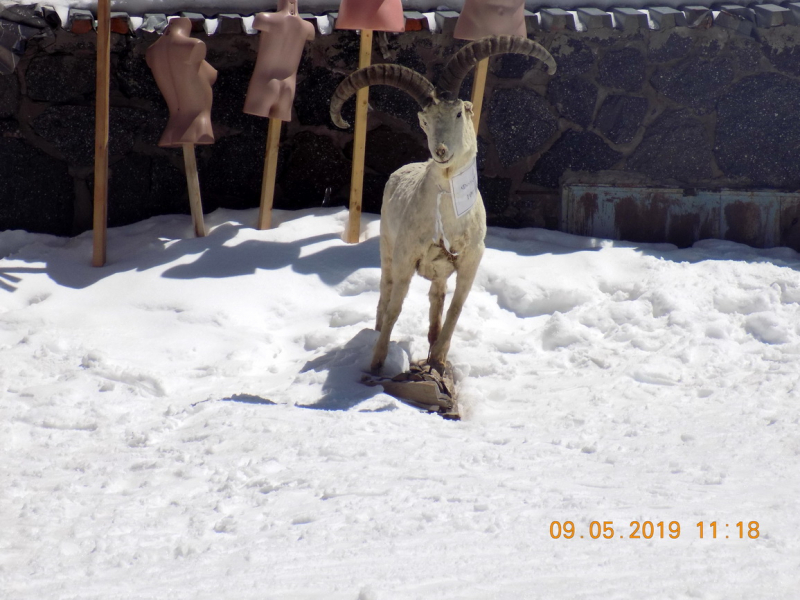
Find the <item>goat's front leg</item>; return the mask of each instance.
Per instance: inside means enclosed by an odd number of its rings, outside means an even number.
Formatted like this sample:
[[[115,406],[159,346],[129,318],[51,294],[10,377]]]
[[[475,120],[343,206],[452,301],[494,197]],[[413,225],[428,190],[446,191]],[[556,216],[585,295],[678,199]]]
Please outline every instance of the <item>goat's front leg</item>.
[[[456,273],[457,278],[455,290],[441,331],[438,337],[431,347],[428,361],[431,366],[441,373],[443,372],[453,333],[465,301],[472,287],[483,252],[484,248],[482,244],[475,248],[467,254],[463,253],[459,258]]]
[[[446,290],[446,279],[434,279],[431,284],[429,295],[430,304],[428,341],[430,346],[433,346],[439,336],[441,329],[442,319]]]
[[[391,268],[392,282],[388,299],[385,309],[382,314],[379,312],[380,335],[374,349],[370,370],[374,373],[378,373],[382,367],[388,353],[388,348],[392,330],[401,312],[403,302],[407,294],[414,271],[414,263],[409,261],[395,261],[393,266],[402,265],[401,269]]]

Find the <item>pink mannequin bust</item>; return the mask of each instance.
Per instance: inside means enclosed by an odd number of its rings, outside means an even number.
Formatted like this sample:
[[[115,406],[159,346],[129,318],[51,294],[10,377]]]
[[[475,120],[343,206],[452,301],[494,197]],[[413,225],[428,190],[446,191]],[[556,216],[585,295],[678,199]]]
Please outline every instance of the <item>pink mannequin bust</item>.
[[[205,61],[206,47],[202,41],[190,37],[191,21],[187,18],[179,18],[171,21],[163,36],[146,51],[146,61],[169,108],[170,118],[159,142],[161,147],[174,147],[186,144],[210,144],[214,142],[210,113],[212,104],[212,87],[217,77],[217,71]]]
[[[495,35],[515,35],[527,37],[527,32],[524,15],[525,0],[466,0],[464,7],[459,17],[453,34],[456,39],[476,40],[486,36]]]
[[[261,32],[259,40],[259,52],[244,104],[244,113],[290,121],[292,105],[295,93],[297,69],[305,46],[305,42],[315,37],[315,27],[298,16],[297,0],[279,0],[277,13],[260,13],[256,15],[253,26]]]
[[[403,32],[405,28],[405,20],[401,0],[342,0],[336,25],[336,29],[385,31],[392,32]]]

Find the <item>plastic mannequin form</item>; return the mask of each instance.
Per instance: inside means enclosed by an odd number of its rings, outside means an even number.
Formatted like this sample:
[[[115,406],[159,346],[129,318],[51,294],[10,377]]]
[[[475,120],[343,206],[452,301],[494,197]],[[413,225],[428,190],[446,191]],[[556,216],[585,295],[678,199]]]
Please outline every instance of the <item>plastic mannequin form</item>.
[[[527,32],[524,17],[525,0],[466,0],[464,7],[459,17],[453,34],[456,39],[476,40],[491,35],[518,35],[527,38]]]
[[[405,21],[401,0],[342,0],[339,11],[339,16],[336,22],[336,29],[365,30],[396,32],[403,32],[405,28]]]
[[[279,0],[278,12],[270,14],[266,13],[257,14],[253,24],[254,28],[260,31],[259,50],[254,72],[249,85],[244,107],[244,113],[287,121],[291,121],[291,110],[295,92],[297,70],[306,42],[314,38],[316,28],[310,23],[305,21],[298,15],[297,0]]]
[[[210,144],[214,142],[210,115],[212,103],[212,87],[217,77],[217,71],[205,61],[206,47],[202,41],[190,37],[191,21],[187,18],[178,18],[171,21],[163,36],[146,51],[146,60],[168,105],[170,116],[167,126],[159,142],[160,147],[175,147],[185,144]]]
[[[522,37],[527,37],[527,30],[524,17],[525,0],[466,0],[464,7],[459,17],[453,34],[456,39],[476,40],[491,35],[518,35]],[[478,133],[488,68],[488,58],[478,62],[475,69],[471,98],[473,106],[473,123],[475,131]]]

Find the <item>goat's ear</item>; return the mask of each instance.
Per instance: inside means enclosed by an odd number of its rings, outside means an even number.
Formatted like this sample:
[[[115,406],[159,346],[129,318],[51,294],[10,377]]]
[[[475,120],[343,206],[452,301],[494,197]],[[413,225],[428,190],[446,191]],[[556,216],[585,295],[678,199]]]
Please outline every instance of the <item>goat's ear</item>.
[[[464,107],[467,113],[471,115],[473,114],[473,105],[472,103],[468,101],[464,101]]]

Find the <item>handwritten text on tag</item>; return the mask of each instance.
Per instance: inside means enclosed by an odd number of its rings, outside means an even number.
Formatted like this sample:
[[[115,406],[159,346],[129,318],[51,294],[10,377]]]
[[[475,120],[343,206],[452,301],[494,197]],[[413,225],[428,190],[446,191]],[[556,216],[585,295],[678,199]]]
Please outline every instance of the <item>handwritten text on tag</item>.
[[[468,212],[473,206],[477,198],[478,186],[476,162],[474,158],[471,163],[454,175],[450,180],[451,192],[455,214],[459,218]]]

